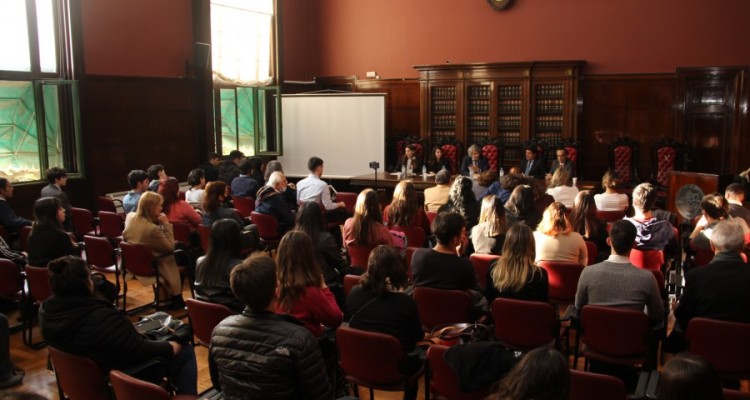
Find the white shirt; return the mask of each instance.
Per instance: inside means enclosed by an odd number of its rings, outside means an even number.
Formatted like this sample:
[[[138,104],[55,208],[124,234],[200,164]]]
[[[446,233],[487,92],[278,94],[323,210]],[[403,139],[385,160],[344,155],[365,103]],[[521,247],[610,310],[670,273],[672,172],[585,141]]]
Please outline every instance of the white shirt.
[[[613,194],[601,193],[594,196],[595,203],[598,210],[603,211],[624,211],[629,205],[629,203],[627,195],[618,193]]]
[[[307,178],[301,180],[296,184],[297,192],[297,202],[308,202],[312,201],[323,205],[326,210],[334,210],[339,206],[331,200],[330,194],[329,185],[323,181],[316,175],[311,173]]]
[[[197,189],[189,188],[185,193],[185,200],[192,205],[197,203],[198,205],[202,204],[204,196],[204,189]]]
[[[575,198],[579,191],[577,187],[573,186],[568,186],[562,185],[547,190],[547,194],[551,195],[556,201],[562,203],[566,208],[573,210]]]

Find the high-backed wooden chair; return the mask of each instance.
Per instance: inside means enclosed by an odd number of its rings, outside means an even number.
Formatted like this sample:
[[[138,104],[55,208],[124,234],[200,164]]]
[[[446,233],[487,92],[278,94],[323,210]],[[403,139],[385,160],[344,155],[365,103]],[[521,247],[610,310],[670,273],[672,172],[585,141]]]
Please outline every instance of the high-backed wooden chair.
[[[488,139],[481,147],[482,154],[488,161],[490,169],[498,172],[500,168],[504,166],[504,161],[503,156],[504,156],[502,143],[500,138],[494,137]]]
[[[669,182],[669,172],[684,169],[683,145],[671,139],[664,138],[651,146],[652,165],[653,171],[652,179],[660,190],[666,190]]]
[[[609,159],[609,168],[615,172],[619,178],[619,183],[624,187],[631,187],[636,185],[639,181],[637,171],[637,165],[639,158],[639,144],[627,137],[621,137],[614,141],[610,144],[608,153]]]

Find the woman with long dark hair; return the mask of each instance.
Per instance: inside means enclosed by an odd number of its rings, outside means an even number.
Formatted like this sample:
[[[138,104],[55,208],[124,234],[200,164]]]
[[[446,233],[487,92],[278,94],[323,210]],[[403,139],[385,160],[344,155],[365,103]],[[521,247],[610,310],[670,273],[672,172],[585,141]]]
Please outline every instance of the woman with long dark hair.
[[[201,224],[201,217],[190,204],[185,201],[180,199],[179,194],[179,183],[175,177],[169,177],[161,182],[158,189],[158,193],[164,198],[163,207],[163,211],[167,216],[170,222],[179,222],[186,223],[195,228]]]
[[[419,207],[417,194],[415,186],[413,182],[409,180],[402,180],[397,185],[394,190],[391,203],[384,209],[384,215],[389,228],[394,226],[407,227],[418,227],[423,229],[426,238],[431,234],[429,220],[423,208]],[[412,246],[421,247],[424,243],[417,243]]]
[[[234,311],[239,313],[244,309],[244,305],[233,293],[230,286],[230,274],[233,268],[242,262],[240,236],[240,230],[236,223],[229,219],[222,219],[217,221],[212,225],[209,240],[209,245],[205,256],[198,258],[196,270],[195,293],[197,299],[225,305]]]
[[[440,207],[438,213],[449,212],[455,212],[463,216],[466,221],[466,226],[468,232],[478,223],[480,211],[480,207],[476,199],[472,189],[472,182],[470,178],[463,176],[458,176],[453,182],[450,190],[448,203]]]
[[[78,255],[79,251],[75,245],[72,239],[63,229],[63,225],[66,215],[66,211],[57,198],[51,197],[44,197],[37,200],[34,204],[34,220],[28,240],[28,264],[34,266],[45,267],[49,261],[67,255]]]
[[[594,197],[589,190],[585,190],[579,192],[575,199],[574,207],[570,217],[570,222],[574,231],[578,232],[583,238],[596,244],[599,255],[610,252],[609,247],[605,241],[608,236],[606,222],[596,217],[596,207]]]
[[[379,203],[379,198],[377,194],[373,189],[368,188],[359,193],[355,206],[354,216],[346,220],[343,229],[343,239],[345,245],[373,246],[381,244],[393,245],[393,240],[388,228],[384,225]]]
[[[544,348],[537,348],[526,354],[501,381],[497,392],[487,397],[488,400],[564,400],[568,398],[570,375],[568,362],[557,350]]]
[[[534,201],[534,191],[531,186],[522,184],[514,188],[508,200],[505,204],[506,216],[509,227],[517,223],[522,223],[532,229],[536,229],[542,215],[537,211]]]
[[[440,146],[436,146],[432,149],[427,166],[428,172],[436,173],[443,169],[447,170],[450,174],[452,172],[451,161],[448,157],[445,156],[441,147]]]
[[[498,297],[532,301],[548,301],[548,291],[549,285],[547,271],[535,265],[535,243],[532,229],[522,224],[517,224],[508,229],[502,251],[502,258],[492,264],[489,269],[485,293],[489,303]]]
[[[664,367],[661,376],[658,400],[719,400],[724,398],[721,379],[713,367],[701,357],[695,354],[681,353],[672,358]]]
[[[311,239],[316,252],[316,258],[323,271],[326,282],[329,286],[338,283],[340,275],[346,266],[346,261],[342,258],[340,248],[331,234],[324,229],[324,216],[321,207],[316,202],[307,202],[302,204],[297,212],[295,230],[305,232]]]
[[[224,203],[228,197],[228,186],[223,182],[219,181],[215,181],[207,184],[204,195],[203,206],[203,214],[202,221],[203,225],[209,227],[217,220],[227,218],[236,222],[240,227],[244,227],[244,222],[233,209],[225,207]]]

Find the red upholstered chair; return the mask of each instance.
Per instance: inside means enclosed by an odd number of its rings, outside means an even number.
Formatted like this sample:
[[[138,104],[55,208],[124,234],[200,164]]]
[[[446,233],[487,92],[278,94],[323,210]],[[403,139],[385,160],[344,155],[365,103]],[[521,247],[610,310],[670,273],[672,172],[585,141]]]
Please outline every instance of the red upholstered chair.
[[[114,199],[108,196],[97,196],[95,199],[95,204],[97,211],[105,211],[114,213],[118,213],[118,207],[122,208],[122,200]]]
[[[31,232],[31,226],[24,226],[19,229],[19,238],[22,250],[28,252],[28,238]]]
[[[386,149],[386,157],[385,161],[386,165],[382,166],[383,170],[387,170],[396,165],[399,159],[399,157],[403,154],[405,145],[405,134],[397,134],[395,135],[387,136],[385,141]]]
[[[683,145],[671,139],[663,138],[663,139],[651,146],[652,154],[652,167],[656,175],[652,175],[652,179],[660,190],[666,190],[669,180],[669,172],[683,169]]]
[[[428,219],[430,223],[431,226],[433,222],[437,216],[438,213],[436,212],[430,211],[426,211],[426,214]]]
[[[366,270],[368,266],[368,262],[369,256],[372,251],[376,246],[362,246],[353,244],[345,246],[349,255],[351,267],[352,266],[360,267]]]
[[[180,395],[172,396],[162,387],[158,385],[135,378],[123,372],[116,370],[112,370],[109,375],[113,391],[117,400],[186,400],[193,400],[198,398],[192,395]]]
[[[463,155],[463,148],[460,142],[454,140],[446,139],[440,140],[435,144],[440,147],[443,152],[443,156],[451,160],[451,174],[457,174],[460,166],[461,158]]]
[[[424,247],[426,242],[426,238],[425,231],[420,227],[404,227],[395,225],[388,228],[392,231],[396,231],[401,232],[406,236],[408,246],[417,248]]]
[[[492,313],[495,324],[495,338],[505,346],[514,349],[527,351],[544,346],[554,348],[558,340],[559,322],[555,309],[550,303],[518,300],[503,298],[496,298],[492,304]]]
[[[612,376],[570,369],[570,388],[568,398],[570,400],[600,400],[604,399],[611,400],[623,400],[627,399],[627,392],[624,383],[619,379]]]
[[[750,324],[716,320],[704,318],[694,318],[689,321],[686,336],[689,343],[689,352],[702,356],[710,364],[714,367],[721,377],[729,379],[750,379]]]
[[[591,241],[587,240],[584,240],[587,250],[587,266],[590,265],[595,264],[599,255],[598,249],[595,243]]]
[[[53,295],[52,289],[49,280],[49,271],[47,267],[37,267],[26,265],[25,270],[28,290],[26,302],[28,303],[29,309],[33,311],[24,316],[26,320],[24,324],[26,328],[23,338],[26,345],[37,350],[47,344],[43,342],[33,343],[33,325],[36,314],[36,310],[41,303]]]
[[[278,233],[278,222],[274,216],[253,211],[251,214],[251,218],[253,222],[258,228],[261,243],[265,245],[269,249],[269,253],[273,254],[273,250],[277,247],[281,239]]]
[[[94,218],[93,214],[90,210],[82,208],[72,207],[72,216],[74,232],[78,241],[82,240],[83,236],[86,235],[98,236],[99,234],[97,227],[99,223],[98,219]]]
[[[107,379],[94,361],[88,358],[67,353],[59,350],[52,347],[48,347],[49,354],[56,376],[60,398],[64,398],[74,400],[109,400],[111,397],[108,387]]]
[[[6,301],[15,303],[20,302],[24,302],[25,298],[24,281],[24,276],[21,272],[20,268],[11,260],[0,258],[0,298]],[[25,318],[20,325],[12,326],[10,328],[12,333],[16,331],[20,328],[25,332],[27,328]]]
[[[490,391],[489,387],[477,391],[465,393],[460,390],[460,383],[455,371],[448,365],[444,358],[445,353],[450,347],[437,344],[429,347],[427,351],[427,358],[430,370],[430,390],[436,400],[481,400],[488,396]]]
[[[116,244],[122,241],[122,234],[124,227],[124,220],[120,214],[107,211],[98,211],[97,215],[99,219],[99,232],[101,236],[106,237]]]
[[[660,270],[665,261],[663,250],[640,250],[635,248],[631,250],[630,258],[631,263],[637,267],[644,269],[649,269]]]
[[[209,244],[210,232],[210,227],[202,225],[199,225],[197,230],[199,234],[200,239],[202,248],[204,253],[207,252]]]
[[[637,165],[639,158],[639,143],[626,137],[621,137],[614,141],[609,146],[609,168],[615,172],[619,178],[619,183],[625,187],[634,186],[639,182],[637,174]]]
[[[91,268],[96,271],[106,273],[114,273],[116,289],[118,294],[120,290],[120,271],[118,263],[118,252],[108,238],[104,237],[86,235],[82,238],[85,245],[86,260]]]
[[[239,213],[242,219],[251,218],[251,213],[255,211],[255,199],[248,197],[233,197],[232,200],[234,207]]]
[[[373,399],[373,389],[388,391],[402,391],[408,388],[415,388],[419,383],[419,378],[424,375],[425,369],[424,364],[411,375],[406,375],[402,370],[405,360],[405,356],[402,345],[395,337],[385,334],[360,330],[342,326],[336,330],[336,343],[339,354],[339,364],[344,371],[346,380],[354,385],[355,394],[358,390],[357,385],[367,387],[370,391],[370,398]],[[425,382],[425,390],[427,390],[427,382]]]
[[[579,333],[583,346],[580,354],[586,358],[586,365],[590,359],[610,363],[624,365],[641,365],[647,362],[649,357],[648,337],[651,329],[648,317],[644,312],[627,309],[586,305],[581,312],[581,329]]]
[[[579,278],[583,270],[584,266],[576,263],[545,261],[539,261],[538,265],[546,270],[548,274],[549,284],[549,301],[554,304],[568,305],[574,303]]]
[[[211,335],[214,328],[224,319],[234,314],[232,310],[225,305],[207,302],[195,299],[186,299],[186,306],[191,325],[198,344],[209,347],[211,340]]]
[[[173,229],[173,233],[175,241],[180,242],[186,245],[190,245],[190,236],[192,229],[188,223],[174,221],[176,222],[171,222]]]
[[[479,254],[475,253],[470,255],[470,261],[471,261],[477,276],[477,279],[481,288],[485,288],[487,281],[487,276],[490,265],[494,262],[500,259],[501,256],[497,255],[487,254]]]
[[[712,260],[714,256],[713,252],[709,250],[704,250],[695,250],[694,260],[695,262],[695,266],[703,266],[709,264]]]
[[[750,400],[750,393],[741,392],[736,390],[725,389],[723,390],[724,396],[724,400]]]
[[[499,138],[491,138],[481,147],[482,154],[488,161],[491,170],[498,171],[504,165],[503,154],[504,156],[502,144]]]
[[[345,297],[349,297],[348,296],[352,289],[360,283],[361,277],[360,275],[356,275],[348,274],[344,276],[343,283]]]
[[[460,290],[448,290],[425,287],[414,287],[413,296],[418,308],[423,329],[427,332],[431,332],[434,327],[445,324],[460,323],[469,322],[469,311],[472,304],[470,293]]]
[[[145,277],[155,277],[158,273],[157,269],[158,265],[157,261],[150,249],[142,245],[123,242],[120,245],[122,260],[122,268],[126,271],[138,276]],[[123,300],[122,311],[130,315],[156,307],[157,305],[160,283],[160,279],[154,279],[153,290],[154,294],[154,298],[152,302],[128,311],[126,307],[128,286],[127,279],[123,279]]]
[[[356,200],[359,193],[347,192],[338,192],[336,195],[336,201],[345,202],[345,208],[348,214],[351,215],[354,213],[354,208],[356,204]]]
[[[623,219],[625,216],[625,211],[606,211],[596,210],[595,213],[596,217],[607,222],[614,222]]]

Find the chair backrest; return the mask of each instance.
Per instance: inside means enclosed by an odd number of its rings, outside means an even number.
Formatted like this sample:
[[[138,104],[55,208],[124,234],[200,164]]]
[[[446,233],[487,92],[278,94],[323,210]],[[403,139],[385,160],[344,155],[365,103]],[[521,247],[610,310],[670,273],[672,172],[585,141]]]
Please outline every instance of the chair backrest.
[[[544,302],[526,301],[503,298],[496,298],[492,304],[492,314],[495,321],[495,336],[499,342],[510,348],[522,350],[530,350],[543,346],[552,346],[556,343],[559,329],[558,317],[552,304]]]
[[[614,222],[623,219],[625,216],[625,210],[619,211],[608,211],[596,210],[595,213],[596,217],[607,222]]]
[[[450,159],[451,171],[449,171],[453,174],[458,172],[459,162],[459,157],[463,155],[462,152],[461,145],[458,143],[447,143],[440,145],[444,157]]]
[[[99,218],[100,234],[105,237],[112,238],[121,236],[124,228],[124,221],[121,215],[113,212],[105,211],[100,211],[96,214]]]
[[[405,357],[401,344],[395,337],[386,334],[361,330],[343,326],[336,329],[336,344],[340,354],[339,363],[345,373],[360,381],[375,384],[391,384],[404,378],[400,368],[404,361]]]
[[[660,270],[662,265],[664,264],[664,254],[662,250],[641,250],[633,248],[630,254],[630,260],[632,264],[641,269],[650,269]]]
[[[155,384],[135,378],[117,370],[112,370],[109,375],[113,391],[117,400],[171,400],[172,398],[168,392],[163,388]]]
[[[110,397],[106,378],[95,362],[88,358],[71,354],[58,350],[51,346],[47,346],[52,364],[53,364],[59,385],[63,392],[72,400],[109,400]]]
[[[603,399],[612,400],[624,400],[628,397],[625,385],[621,380],[612,376],[570,369],[570,388],[568,398],[570,400],[599,400]]]
[[[712,261],[715,254],[712,251],[700,249],[695,251],[694,259],[695,263],[695,266],[703,266],[708,264]]]
[[[639,147],[638,143],[626,137],[622,137],[612,142],[609,147],[609,160],[610,168],[616,172],[619,178],[618,182],[629,186],[638,182],[636,164],[639,159]]]
[[[95,199],[95,203],[97,211],[104,211],[108,212],[117,213],[117,208],[115,202],[112,198],[105,196],[97,196]]]
[[[194,333],[198,343],[207,347],[210,345],[212,331],[223,319],[234,314],[226,305],[211,303],[194,299],[187,299],[186,304],[188,313]]]
[[[354,244],[346,246],[350,258],[351,266],[361,267],[362,268],[367,269],[368,265],[368,259],[370,254],[375,246],[362,246]]]
[[[201,243],[201,246],[204,252],[207,252],[209,244],[210,232],[210,227],[203,225],[199,225],[197,230],[198,230],[199,235]]]
[[[49,269],[45,267],[25,266],[25,270],[28,288],[31,296],[39,302],[42,302],[53,295],[53,292],[49,280]]]
[[[665,282],[665,278],[661,271],[659,270],[649,270],[654,276],[655,279],[657,283],[657,285],[660,291],[660,294],[663,300],[665,300],[668,298],[668,294]]]
[[[439,213],[432,211],[426,211],[427,217],[429,221],[429,222],[431,226],[433,222]]]
[[[155,269],[154,257],[151,251],[143,245],[120,242],[120,248],[122,252],[122,260],[123,268],[137,276],[146,276],[144,277],[154,276],[156,272]]]
[[[721,376],[742,379],[747,379],[750,375],[750,323],[742,323],[716,320],[705,318],[694,318],[689,321],[686,335],[689,343],[689,351],[705,358],[717,371]]]
[[[354,208],[356,204],[356,200],[358,196],[358,193],[348,192],[338,192],[336,195],[336,201],[345,203],[345,208],[348,214],[354,214]]]
[[[23,287],[23,279],[19,268],[13,261],[6,259],[0,259],[0,298],[10,301],[13,301],[19,299],[19,294]]]
[[[587,266],[596,263],[598,258],[599,254],[597,246],[594,242],[587,240],[585,240],[585,244],[587,249]]]
[[[20,228],[19,233],[19,238],[22,250],[24,251],[28,251],[28,238],[31,232],[31,226],[24,226]]]
[[[430,388],[432,393],[436,396],[438,400],[444,399],[457,400],[477,400],[484,399],[489,393],[489,388],[467,393],[461,391],[458,377],[456,373],[447,363],[444,358],[445,353],[449,347],[437,344],[429,347],[427,351],[427,359],[429,363],[431,373]]]
[[[187,245],[190,244],[190,236],[192,229],[188,223],[175,221],[171,223],[173,227],[173,232],[175,241],[177,241]]]
[[[359,275],[348,274],[344,276],[343,281],[343,285],[344,289],[345,297],[349,297],[348,296],[351,291],[355,286],[359,285],[361,277],[360,275]]]
[[[498,142],[490,142],[481,147],[482,154],[488,161],[489,166],[491,170],[498,171],[501,166],[502,168],[502,155],[501,144]]]
[[[88,263],[101,269],[109,267],[116,263],[116,257],[114,247],[107,237],[84,235],[83,240],[85,245],[86,259]]]
[[[258,228],[259,235],[261,239],[266,240],[274,240],[279,238],[278,231],[278,221],[272,215],[264,214],[257,212],[253,211],[251,214],[251,218],[253,222]]]
[[[747,393],[736,390],[725,389],[723,390],[724,396],[724,400],[750,400],[750,393]]]
[[[538,265],[546,270],[548,274],[549,286],[549,296],[550,302],[558,304],[572,304],[574,301],[579,279],[584,267],[576,263],[547,261],[539,261]]]
[[[640,357],[646,355],[648,351],[648,344],[647,339],[650,332],[650,327],[648,316],[642,311],[590,305],[586,305],[581,312],[582,342],[594,351],[609,356],[617,358],[634,357]]]
[[[669,175],[671,171],[682,169],[682,149],[683,145],[671,139],[665,138],[652,145],[652,167],[655,172],[655,180],[658,186],[664,188],[668,187]]]
[[[488,254],[479,254],[475,253],[470,255],[470,260],[473,266],[479,283],[481,288],[485,288],[487,281],[487,276],[489,268],[492,263],[500,259],[500,256],[496,255]]]
[[[415,247],[424,247],[426,240],[426,236],[424,230],[420,227],[404,227],[396,225],[390,227],[390,231],[396,231],[401,232],[405,235],[407,240],[408,246]]]
[[[251,213],[255,211],[255,200],[250,197],[234,197],[232,200],[235,208],[239,213],[242,218],[251,217]]]
[[[438,325],[469,322],[469,312],[471,305],[471,297],[468,292],[461,290],[452,290],[438,289],[420,286],[414,288],[413,296],[418,308],[423,328],[426,331],[430,331]]]
[[[94,225],[94,219],[93,214],[90,210],[82,208],[72,207],[72,218],[74,231],[77,237],[81,237],[86,234],[88,234],[96,229]]]

